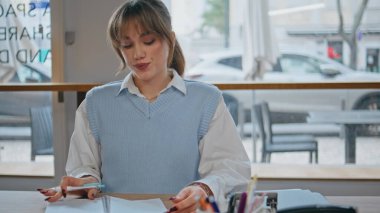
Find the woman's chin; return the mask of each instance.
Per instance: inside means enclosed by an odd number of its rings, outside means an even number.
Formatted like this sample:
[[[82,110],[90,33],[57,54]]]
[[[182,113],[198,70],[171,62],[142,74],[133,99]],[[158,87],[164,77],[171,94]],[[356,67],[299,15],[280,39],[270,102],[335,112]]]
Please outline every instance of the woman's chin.
[[[134,77],[138,79],[136,80],[143,81],[150,81],[154,78],[153,77],[150,73],[146,72],[137,72],[136,74],[136,71]]]

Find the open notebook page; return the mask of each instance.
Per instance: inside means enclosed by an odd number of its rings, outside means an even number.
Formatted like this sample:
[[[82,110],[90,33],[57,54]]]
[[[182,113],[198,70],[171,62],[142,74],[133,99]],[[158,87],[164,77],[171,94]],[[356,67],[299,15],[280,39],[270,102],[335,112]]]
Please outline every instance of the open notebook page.
[[[160,199],[138,200],[127,200],[113,197],[109,197],[110,201],[109,210],[110,213],[129,212],[149,213],[154,212],[164,212],[167,210]],[[48,204],[45,213],[66,213],[68,212],[73,213],[82,213],[86,212],[97,213],[103,213],[105,212],[102,199],[99,198],[94,200],[82,199],[78,199],[64,200],[53,203]]]

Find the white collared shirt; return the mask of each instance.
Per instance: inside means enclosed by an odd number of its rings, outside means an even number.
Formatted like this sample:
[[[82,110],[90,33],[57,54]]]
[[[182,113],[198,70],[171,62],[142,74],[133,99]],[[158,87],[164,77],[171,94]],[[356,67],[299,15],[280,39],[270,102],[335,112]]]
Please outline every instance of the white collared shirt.
[[[232,118],[222,98],[221,98],[214,115],[209,125],[208,131],[199,143],[199,151],[201,156],[198,170],[200,175],[201,179],[197,181],[207,184],[217,198],[221,199],[236,186],[240,186],[248,183],[251,175],[251,169],[249,159],[239,136]],[[71,139],[67,163],[66,166],[66,171],[69,176],[80,177],[86,175],[91,175],[101,181],[101,159],[98,145],[91,131],[87,117],[85,99],[80,105],[76,112],[74,132]],[[175,71],[171,70],[173,77],[168,86],[161,91],[161,93],[172,86],[186,94],[186,88],[184,80]],[[128,88],[129,92],[138,96],[144,97],[134,83],[130,73],[122,83],[120,90]]]

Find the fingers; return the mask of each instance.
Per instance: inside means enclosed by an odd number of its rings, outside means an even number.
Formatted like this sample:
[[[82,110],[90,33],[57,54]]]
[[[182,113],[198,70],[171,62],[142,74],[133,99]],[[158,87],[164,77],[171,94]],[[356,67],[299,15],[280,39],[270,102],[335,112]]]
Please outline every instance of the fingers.
[[[57,192],[55,190],[49,189],[37,189],[40,193],[46,196],[52,196],[56,194]]]
[[[88,189],[87,195],[88,199],[93,200],[98,196],[99,192],[97,189],[90,189],[89,191]]]
[[[198,199],[197,199],[195,194],[192,194],[190,195],[181,201],[175,204],[175,205],[173,206],[177,208],[178,212],[180,212],[186,209],[191,209],[193,208],[195,210],[197,206],[197,203]],[[177,212],[176,210],[175,212]]]
[[[172,201],[172,202],[177,203],[183,200],[191,194],[191,189],[189,187],[185,187],[187,188],[182,189],[177,195],[169,199]]]
[[[182,209],[178,209],[175,207],[171,208],[168,212],[173,213],[193,213],[193,212],[195,213],[198,207],[198,206],[195,202],[195,204],[188,207],[189,208]]]
[[[202,195],[197,187],[190,186],[185,188],[179,192],[176,196],[171,199],[174,204],[174,205],[168,212],[182,213],[183,212],[195,212],[198,206],[198,201],[200,197]]]
[[[67,187],[70,186],[80,186],[86,183],[90,179],[76,178],[68,176],[64,176],[61,180],[60,187],[61,188],[60,193],[58,190],[58,192],[53,189],[36,189],[42,194],[49,197],[44,200],[51,202],[54,202],[58,200],[63,196],[64,197],[66,197],[67,193]],[[76,191],[71,194],[74,194],[83,195],[87,192],[83,191]],[[96,193],[92,192],[90,193],[96,195]],[[92,196],[93,198],[96,196]]]
[[[62,196],[62,193],[60,192],[56,192],[56,194],[45,199],[45,201],[51,202],[55,202],[59,200]]]
[[[62,177],[60,186],[61,188],[62,194],[65,198],[67,194],[67,187],[70,186],[80,186],[84,184],[86,182],[81,178],[76,178],[68,176],[63,176],[65,177]]]

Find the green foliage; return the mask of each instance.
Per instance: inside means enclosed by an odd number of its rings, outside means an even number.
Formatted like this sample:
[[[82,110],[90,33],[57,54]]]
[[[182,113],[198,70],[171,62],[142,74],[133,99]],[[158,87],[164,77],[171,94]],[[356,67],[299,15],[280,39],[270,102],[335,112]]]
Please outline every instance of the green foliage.
[[[209,9],[204,12],[202,16],[204,20],[201,29],[203,32],[206,28],[210,27],[211,28],[215,28],[218,32],[223,33],[225,28],[224,23],[225,5],[225,0],[206,0],[207,5],[208,3]]]

